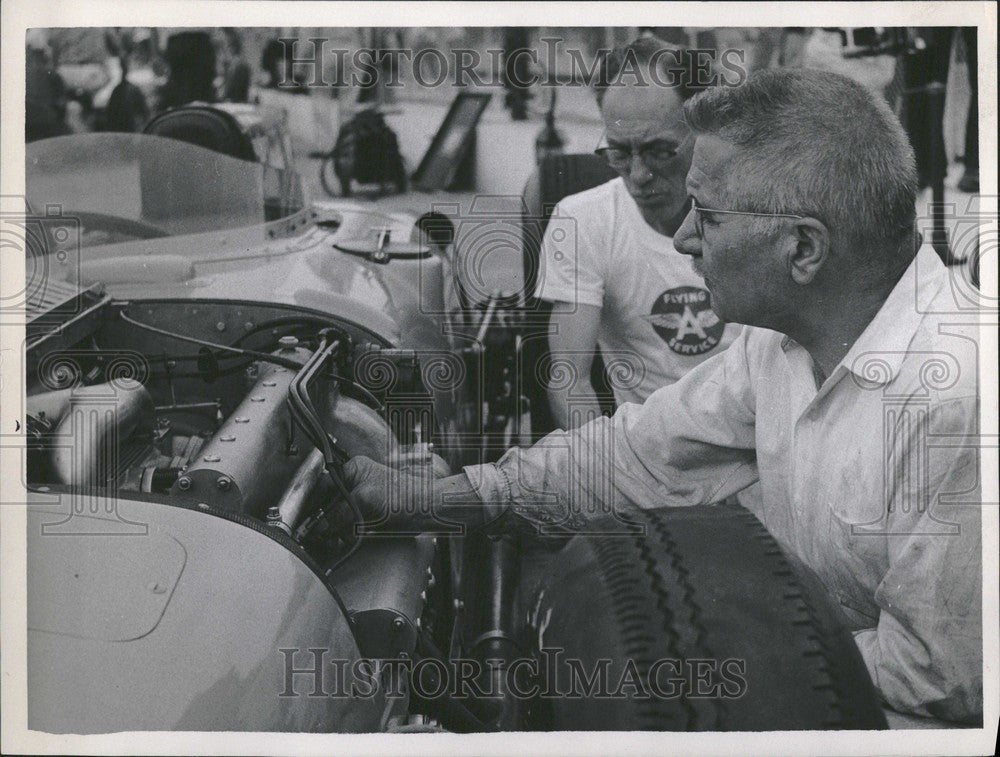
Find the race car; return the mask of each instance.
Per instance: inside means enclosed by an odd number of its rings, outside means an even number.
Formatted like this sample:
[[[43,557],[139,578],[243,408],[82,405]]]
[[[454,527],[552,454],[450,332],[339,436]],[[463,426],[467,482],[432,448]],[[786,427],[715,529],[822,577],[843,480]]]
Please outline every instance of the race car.
[[[388,532],[362,520],[343,481],[342,464],[355,454],[441,476],[496,457],[524,422],[519,316],[494,301],[472,305],[461,295],[460,256],[438,218],[383,213],[356,202],[305,202],[288,160],[277,167],[240,141],[252,117],[201,104],[180,110],[144,134],[77,134],[27,145],[26,466],[28,486],[28,727],[54,733],[178,730],[361,732],[403,730],[748,730],[886,727],[874,690],[848,629],[810,571],[785,553],[752,515],[733,505],[613,514],[593,533],[465,532],[443,519],[436,533]]]

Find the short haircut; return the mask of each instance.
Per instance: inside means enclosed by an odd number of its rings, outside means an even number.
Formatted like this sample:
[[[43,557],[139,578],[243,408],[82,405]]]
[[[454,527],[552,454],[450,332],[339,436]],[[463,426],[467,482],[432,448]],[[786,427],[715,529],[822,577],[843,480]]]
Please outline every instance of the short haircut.
[[[732,209],[762,212],[800,214],[817,218],[828,225],[835,249],[860,252],[893,246],[899,250],[905,239],[913,239],[917,182],[914,154],[902,125],[882,99],[853,80],[830,72],[802,69],[763,70],[749,76],[741,87],[715,87],[684,103],[686,119],[696,135],[713,135],[742,149],[731,170],[726,195]]]
[[[683,102],[707,87],[695,83],[699,78],[696,57],[691,51],[653,36],[648,36],[637,39],[626,45],[616,47],[600,55],[595,77],[592,84],[598,105],[602,105],[604,96],[609,87],[638,83],[647,86],[668,86],[676,90]]]

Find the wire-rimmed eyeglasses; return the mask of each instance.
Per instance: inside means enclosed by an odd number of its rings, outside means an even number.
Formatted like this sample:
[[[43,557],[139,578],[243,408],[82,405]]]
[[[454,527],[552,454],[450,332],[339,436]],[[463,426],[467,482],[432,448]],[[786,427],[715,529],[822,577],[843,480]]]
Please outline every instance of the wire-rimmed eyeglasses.
[[[701,213],[749,216],[758,217],[787,218],[801,220],[804,216],[786,213],[770,213],[732,210],[710,208],[698,205],[696,199],[692,197],[690,200],[690,211],[695,213],[695,229],[699,237],[704,237],[704,228]]]

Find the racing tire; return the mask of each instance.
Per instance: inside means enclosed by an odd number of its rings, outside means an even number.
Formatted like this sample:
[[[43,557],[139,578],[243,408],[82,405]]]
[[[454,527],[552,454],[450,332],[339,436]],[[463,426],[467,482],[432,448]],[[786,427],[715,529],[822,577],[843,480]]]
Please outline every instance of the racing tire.
[[[754,515],[734,504],[641,511],[631,515],[642,534],[623,535],[624,523],[609,519],[597,527],[598,533],[575,536],[554,558],[529,611],[529,631],[538,661],[535,692],[526,709],[525,727],[534,730],[596,730],[733,731],[821,729],[885,729],[886,721],[869,674],[839,608],[832,603],[815,574],[784,551]],[[596,676],[603,664],[607,674],[604,683]]]

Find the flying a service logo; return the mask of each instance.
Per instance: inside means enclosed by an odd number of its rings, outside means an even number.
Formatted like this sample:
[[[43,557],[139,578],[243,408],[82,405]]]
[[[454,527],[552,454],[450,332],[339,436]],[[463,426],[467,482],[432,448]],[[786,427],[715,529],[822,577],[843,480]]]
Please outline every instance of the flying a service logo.
[[[653,303],[650,315],[644,316],[652,325],[657,334],[665,341],[670,349],[679,354],[688,356],[701,355],[711,350],[720,343],[726,325],[711,309],[709,291],[698,287],[683,286],[664,291]]]

